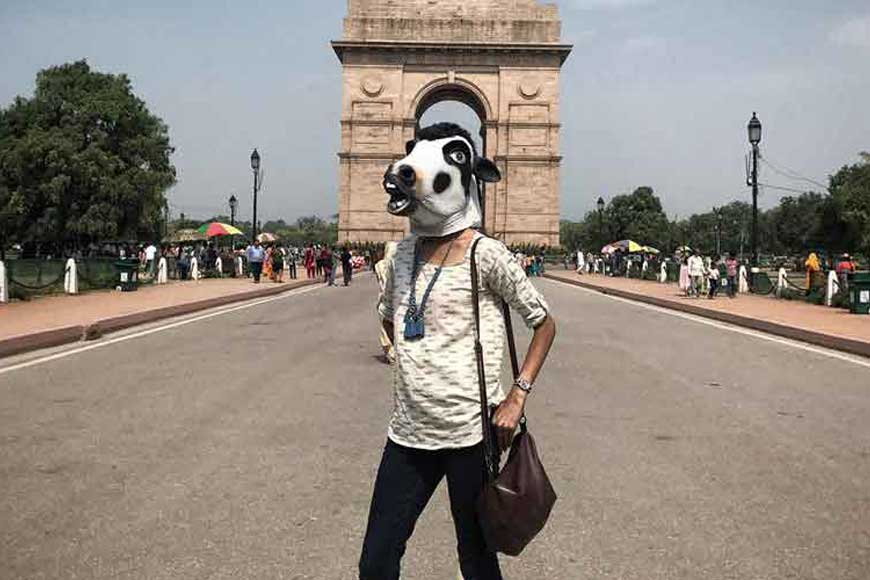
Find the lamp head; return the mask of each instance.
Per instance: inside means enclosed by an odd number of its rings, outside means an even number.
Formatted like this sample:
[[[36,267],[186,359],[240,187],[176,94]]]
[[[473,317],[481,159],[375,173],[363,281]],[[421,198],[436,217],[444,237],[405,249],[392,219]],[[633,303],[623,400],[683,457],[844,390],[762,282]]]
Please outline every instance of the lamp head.
[[[749,141],[753,146],[757,146],[760,142],[762,137],[762,127],[761,123],[757,117],[755,112],[753,112],[753,115],[748,125],[748,131]]]

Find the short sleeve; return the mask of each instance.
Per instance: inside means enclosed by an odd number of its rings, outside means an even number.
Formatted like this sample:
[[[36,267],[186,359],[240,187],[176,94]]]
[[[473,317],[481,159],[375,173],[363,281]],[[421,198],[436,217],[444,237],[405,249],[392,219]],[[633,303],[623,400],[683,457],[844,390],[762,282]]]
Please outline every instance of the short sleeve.
[[[376,272],[380,287],[380,291],[378,299],[377,308],[378,312],[382,319],[392,321],[394,313],[393,299],[394,258],[387,260],[383,260],[375,265]]]
[[[479,242],[477,247],[479,268],[483,281],[490,290],[504,299],[514,311],[518,313],[529,328],[535,328],[545,321],[550,309],[543,297],[531,282],[507,248],[500,241],[489,238],[484,238]]]

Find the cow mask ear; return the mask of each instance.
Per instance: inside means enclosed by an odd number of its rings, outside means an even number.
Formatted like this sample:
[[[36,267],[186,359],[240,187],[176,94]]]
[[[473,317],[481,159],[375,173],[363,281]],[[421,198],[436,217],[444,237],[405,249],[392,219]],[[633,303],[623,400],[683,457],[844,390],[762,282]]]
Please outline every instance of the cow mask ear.
[[[417,141],[415,140],[408,140],[405,145],[406,155],[410,155],[412,151],[416,145]]]
[[[498,182],[502,179],[500,173],[497,167],[493,162],[485,158],[479,157],[476,158],[473,172],[476,177],[482,181],[492,183]]]

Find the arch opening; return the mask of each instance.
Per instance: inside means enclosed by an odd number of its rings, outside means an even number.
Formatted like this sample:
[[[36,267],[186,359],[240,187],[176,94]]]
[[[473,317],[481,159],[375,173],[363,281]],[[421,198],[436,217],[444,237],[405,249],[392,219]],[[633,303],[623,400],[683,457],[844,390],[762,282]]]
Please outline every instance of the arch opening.
[[[425,93],[419,102],[414,112],[415,126],[415,133],[424,127],[440,122],[452,122],[466,129],[471,135],[479,155],[486,157],[487,153],[486,125],[487,115],[487,109],[480,97],[466,87],[454,84],[443,84]],[[486,224],[487,203],[486,184],[480,181],[479,186],[479,194],[483,223]]]
[[[472,135],[480,155],[486,155],[486,138],[485,123],[487,119],[487,107],[480,97],[470,89],[458,84],[442,84],[426,91],[420,99],[414,112],[414,118],[416,122],[415,132],[420,128],[434,123],[444,121],[457,123],[467,129]]]

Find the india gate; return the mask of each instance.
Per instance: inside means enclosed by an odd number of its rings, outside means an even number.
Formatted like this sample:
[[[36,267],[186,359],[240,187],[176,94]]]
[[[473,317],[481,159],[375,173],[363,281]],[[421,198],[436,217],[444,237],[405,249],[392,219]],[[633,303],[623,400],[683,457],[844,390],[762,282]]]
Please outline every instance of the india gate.
[[[561,26],[556,5],[530,0],[349,0],[342,39],[331,43],[343,67],[339,197],[339,242],[398,240],[406,234],[407,219],[390,216],[385,209],[387,198],[381,184],[386,165],[405,156],[405,142],[414,138],[420,117],[434,104],[447,100],[468,104],[479,116],[484,154],[498,165],[503,181],[486,186],[483,202],[485,228],[488,234],[506,242],[558,245],[560,204],[559,101],[559,72],[572,47],[560,42]]]

